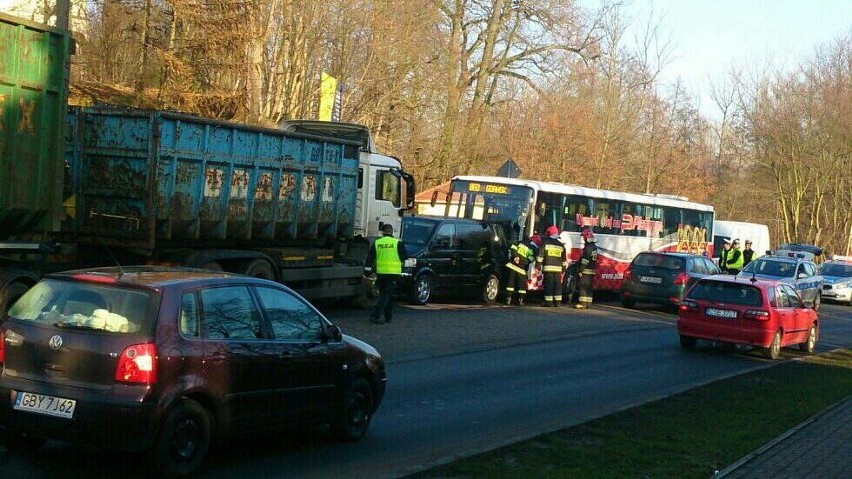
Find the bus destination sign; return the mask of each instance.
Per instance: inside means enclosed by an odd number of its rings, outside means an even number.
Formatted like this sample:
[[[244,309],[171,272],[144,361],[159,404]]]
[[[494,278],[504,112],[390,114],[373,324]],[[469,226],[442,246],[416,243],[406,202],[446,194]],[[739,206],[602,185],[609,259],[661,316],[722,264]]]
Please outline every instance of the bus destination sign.
[[[510,189],[507,185],[485,184],[485,185],[478,183],[469,183],[468,188],[469,192],[481,192],[490,193],[501,194],[505,195],[510,194]]]

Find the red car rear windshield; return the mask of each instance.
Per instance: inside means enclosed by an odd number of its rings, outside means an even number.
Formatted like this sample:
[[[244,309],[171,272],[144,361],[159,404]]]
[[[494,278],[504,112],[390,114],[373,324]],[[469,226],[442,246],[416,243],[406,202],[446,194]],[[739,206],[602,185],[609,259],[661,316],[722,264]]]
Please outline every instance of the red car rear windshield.
[[[717,281],[699,281],[688,293],[687,298],[694,300],[705,300],[724,303],[751,306],[761,306],[763,302],[760,289],[754,286],[745,284]]]
[[[99,330],[116,333],[136,333],[147,328],[148,309],[150,305],[151,293],[146,291],[119,288],[114,286],[84,282],[61,281],[48,279],[38,283],[20,298],[9,311],[9,316],[20,320],[53,325],[59,327]]]

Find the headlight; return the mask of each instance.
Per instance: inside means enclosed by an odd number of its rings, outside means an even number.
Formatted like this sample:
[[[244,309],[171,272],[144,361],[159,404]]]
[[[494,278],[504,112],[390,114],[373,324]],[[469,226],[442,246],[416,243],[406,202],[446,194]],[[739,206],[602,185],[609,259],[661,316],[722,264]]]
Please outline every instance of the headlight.
[[[832,285],[832,289],[844,289],[852,287],[852,281],[846,281],[842,282],[838,282]]]
[[[417,260],[416,258],[407,258],[404,260],[404,264],[403,266],[407,268],[412,268],[416,266]]]

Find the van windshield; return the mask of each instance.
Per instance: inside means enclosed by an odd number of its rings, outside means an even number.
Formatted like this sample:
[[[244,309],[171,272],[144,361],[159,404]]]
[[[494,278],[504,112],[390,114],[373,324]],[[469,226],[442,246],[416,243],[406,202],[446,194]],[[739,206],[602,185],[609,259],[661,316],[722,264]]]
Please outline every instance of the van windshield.
[[[731,304],[750,306],[762,306],[762,300],[760,291],[757,287],[744,284],[715,281],[699,281],[688,293],[687,298],[694,300],[706,300]]]
[[[52,325],[63,328],[87,329],[100,330],[116,333],[136,333],[146,327],[152,292],[119,288],[106,285],[48,279],[41,281],[24,294],[9,310],[9,316],[19,320]]]
[[[425,245],[429,240],[433,230],[437,222],[429,220],[425,220],[411,217],[403,218],[402,225],[402,230],[400,236],[404,243],[414,245]]]

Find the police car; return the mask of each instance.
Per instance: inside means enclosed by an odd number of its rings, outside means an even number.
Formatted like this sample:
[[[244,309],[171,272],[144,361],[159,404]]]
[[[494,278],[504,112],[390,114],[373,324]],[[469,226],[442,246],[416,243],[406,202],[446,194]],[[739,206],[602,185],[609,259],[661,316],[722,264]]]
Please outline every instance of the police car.
[[[820,271],[824,279],[822,295],[826,300],[837,301],[852,306],[852,256],[833,256],[830,260],[825,262],[820,265]]]
[[[821,302],[824,279],[813,260],[814,253],[796,248],[798,250],[778,250],[769,255],[763,256],[750,263],[736,276],[742,278],[752,278],[772,280],[787,283],[794,287],[806,305],[818,310]]]

